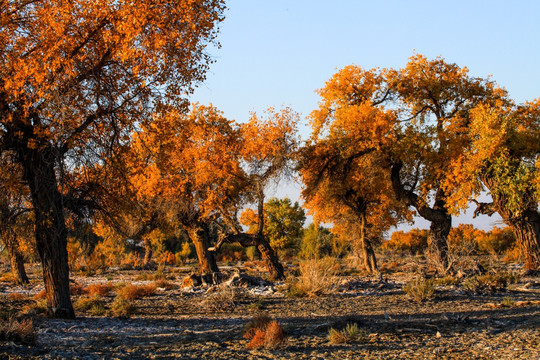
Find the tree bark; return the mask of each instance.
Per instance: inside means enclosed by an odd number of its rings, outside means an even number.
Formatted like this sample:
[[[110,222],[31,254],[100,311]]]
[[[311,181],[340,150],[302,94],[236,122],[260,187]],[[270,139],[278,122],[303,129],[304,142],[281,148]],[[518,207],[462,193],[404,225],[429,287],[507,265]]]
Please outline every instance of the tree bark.
[[[533,221],[524,219],[521,221],[517,221],[512,224],[512,228],[516,237],[524,263],[524,271],[540,271],[540,220]],[[536,214],[536,218],[540,217],[537,212]]]
[[[36,147],[25,147],[18,150],[20,161],[23,166],[25,179],[29,185],[35,217],[35,234],[37,248],[42,264],[44,282],[47,295],[48,309],[51,316],[59,318],[74,318],[75,316],[70,296],[69,285],[69,274],[67,244],[67,230],[65,222],[62,194],[59,192],[55,169],[56,158],[53,149],[49,144]]]
[[[201,276],[208,282],[213,282],[212,278],[214,273],[219,273],[219,269],[213,253],[212,251],[209,251],[210,245],[210,241],[207,230],[200,226],[194,226],[186,229],[190,238],[193,243],[195,247],[200,267]]]

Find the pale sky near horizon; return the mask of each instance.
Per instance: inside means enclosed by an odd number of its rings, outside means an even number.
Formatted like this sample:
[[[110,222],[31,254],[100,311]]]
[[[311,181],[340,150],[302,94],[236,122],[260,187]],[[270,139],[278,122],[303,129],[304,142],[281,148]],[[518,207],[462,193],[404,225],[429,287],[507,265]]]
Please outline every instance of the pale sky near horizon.
[[[338,70],[346,65],[355,64],[365,68],[382,67],[402,68],[415,52],[431,58],[442,56],[445,60],[468,68],[472,76],[489,77],[509,91],[510,96],[520,103],[540,97],[540,1],[527,0],[505,1],[432,1],[296,0],[232,0],[227,2],[228,9],[218,37],[221,47],[207,49],[215,60],[207,75],[207,79],[189,99],[205,104],[211,103],[223,112],[226,117],[241,122],[248,120],[250,111],[261,112],[270,106],[279,107],[288,106],[300,113],[303,121],[300,131],[305,139],[309,134],[306,116],[317,107],[318,96],[315,92]],[[477,228],[489,229],[495,224],[501,226],[497,219],[485,217],[473,220],[469,213],[454,220],[454,225],[460,223],[474,223]],[[275,195],[279,197],[288,196],[293,200],[298,200],[300,184],[281,184]],[[419,221],[412,227],[426,227],[427,222]]]

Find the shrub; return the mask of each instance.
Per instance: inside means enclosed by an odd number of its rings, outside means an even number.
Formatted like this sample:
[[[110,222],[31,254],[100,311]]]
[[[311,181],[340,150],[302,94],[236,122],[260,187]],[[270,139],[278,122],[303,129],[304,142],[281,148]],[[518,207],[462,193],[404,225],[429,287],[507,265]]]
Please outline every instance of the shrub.
[[[46,299],[47,295],[46,290],[41,290],[41,291],[34,295],[33,297],[35,300],[39,300]]]
[[[335,344],[340,344],[344,343],[364,341],[367,337],[367,330],[359,328],[357,323],[347,323],[346,327],[341,330],[337,330],[333,328],[330,328],[328,338],[329,342]]]
[[[180,251],[175,253],[176,264],[183,264],[190,256],[192,251],[189,242],[184,242]]]
[[[81,311],[87,311],[95,307],[103,307],[104,305],[103,300],[101,296],[96,294],[90,297],[82,297],[77,300],[74,304],[75,309]]]
[[[478,246],[480,250],[486,253],[499,254],[503,254],[512,251],[516,246],[516,239],[514,234],[512,230],[508,227],[502,228],[494,227],[491,231],[484,234],[483,236],[478,238]]]
[[[27,318],[20,321],[12,317],[5,321],[0,321],[0,340],[4,340],[30,344],[35,342],[36,336],[32,318]]]
[[[266,349],[275,349],[284,342],[285,336],[282,326],[276,321],[269,318],[265,315],[254,318],[247,326],[247,329],[244,335],[245,339],[252,340],[246,345],[250,349],[255,349],[264,347]]]
[[[119,296],[117,296],[111,306],[111,311],[112,315],[117,317],[124,318],[128,318],[132,316],[136,311],[137,309],[135,305]]]
[[[323,259],[313,259],[301,261],[299,265],[299,275],[296,277],[289,277],[288,281],[290,285],[288,292],[288,296],[295,296],[299,297],[306,296],[310,296],[310,297],[330,294],[334,293],[338,285],[337,272],[335,268],[335,259],[331,258],[325,258]]]
[[[434,282],[433,280],[428,280],[421,278],[417,278],[407,284],[404,288],[405,293],[413,300],[419,302],[432,299],[434,298],[435,291]]]
[[[137,285],[127,284],[118,290],[118,296],[125,300],[134,300],[153,295],[157,289],[156,285],[152,284],[144,285]]]
[[[489,274],[474,276],[467,279],[463,282],[463,288],[470,291],[477,293],[485,293],[505,291],[508,284],[511,283],[517,282],[519,278],[511,273],[506,273],[501,273]]]
[[[236,307],[236,303],[238,296],[236,289],[230,286],[220,286],[216,291],[210,294],[205,298],[201,304],[203,307],[210,311],[231,311]]]
[[[93,284],[88,286],[83,289],[85,293],[91,295],[108,296],[109,294],[112,290],[114,288],[112,284],[108,283],[106,284]]]
[[[23,308],[21,314],[26,315],[37,315],[44,314],[48,312],[48,307],[47,300],[45,299],[39,299],[34,302],[34,303],[26,305]]]

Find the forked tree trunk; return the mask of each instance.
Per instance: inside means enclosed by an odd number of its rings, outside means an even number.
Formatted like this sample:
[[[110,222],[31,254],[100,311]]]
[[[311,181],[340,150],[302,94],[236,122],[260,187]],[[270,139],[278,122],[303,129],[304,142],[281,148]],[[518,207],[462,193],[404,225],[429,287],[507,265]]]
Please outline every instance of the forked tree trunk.
[[[209,251],[210,245],[210,241],[207,230],[199,226],[197,227],[192,227],[187,229],[188,234],[195,247],[195,248],[199,263],[201,275],[204,277],[207,282],[212,282],[213,274],[219,272],[219,269],[213,253],[212,251]]]
[[[55,170],[55,155],[50,146],[19,149],[19,156],[24,169],[24,176],[29,185],[35,218],[35,233],[37,249],[42,263],[43,276],[47,297],[48,309],[51,316],[61,318],[74,318],[75,316],[70,296],[69,285],[69,274],[67,244],[67,229],[65,223],[62,195],[59,191]]]
[[[366,227],[367,221],[365,212],[361,215],[360,230],[360,245],[362,252],[364,263],[365,270],[373,274],[377,272],[378,268],[375,253],[372,246],[371,242],[366,235]]]

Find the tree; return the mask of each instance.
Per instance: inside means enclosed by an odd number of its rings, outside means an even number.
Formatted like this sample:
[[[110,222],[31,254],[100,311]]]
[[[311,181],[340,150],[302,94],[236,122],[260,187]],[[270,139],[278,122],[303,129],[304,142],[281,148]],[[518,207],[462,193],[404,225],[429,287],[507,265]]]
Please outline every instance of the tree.
[[[276,198],[271,198],[264,204],[265,212],[265,219],[264,234],[269,240],[270,244],[274,249],[283,250],[297,247],[302,237],[303,229],[303,225],[306,219],[304,211],[296,201],[293,205],[289,198],[280,199]],[[258,216],[253,210],[248,208],[242,214],[239,221],[244,225],[249,227],[248,233],[256,233],[258,224]]]
[[[448,270],[447,241],[452,219],[447,199],[448,195],[442,184],[448,175],[447,161],[459,156],[465,149],[471,109],[481,102],[492,103],[507,96],[489,80],[469,77],[467,69],[446,62],[441,58],[429,60],[420,55],[414,55],[403,69],[365,70],[356,66],[345,67],[332,77],[320,91],[322,99],[319,109],[312,116],[315,133],[324,130],[325,124],[333,119],[338,110],[363,105],[394,113],[395,119],[392,131],[388,132],[394,139],[385,143],[385,152],[391,171],[392,189],[396,197],[406,205],[415,209],[418,214],[431,222],[429,234],[430,249],[445,272]]]
[[[195,104],[187,115],[173,111],[158,115],[150,126],[145,126],[134,135],[134,140],[125,161],[130,164],[129,182],[135,191],[137,199],[155,199],[165,204],[165,208],[170,211],[175,221],[185,229],[194,245],[199,261],[201,273],[209,281],[213,281],[211,276],[219,271],[211,246],[211,226],[224,214],[235,208],[241,196],[241,190],[246,182],[245,174],[240,166],[241,135],[237,126],[214,107]]]
[[[470,198],[478,196],[481,192],[487,189],[493,200],[491,203],[479,203],[474,215],[499,213],[505,222],[514,232],[524,263],[524,270],[536,271],[540,270],[540,214],[538,207],[540,200],[540,99],[517,106],[502,102],[494,106],[490,104],[479,104],[472,113],[470,136],[470,145],[465,153],[454,161],[451,167],[453,176],[446,181],[446,188],[452,192],[451,200],[456,208],[464,207]]]
[[[335,242],[330,230],[319,224],[310,223],[308,227],[304,229],[301,243],[300,256],[305,259],[315,259],[323,257],[323,256],[332,254],[337,255],[338,253]]]
[[[36,225],[36,241],[41,260],[49,310],[55,317],[74,318],[74,313],[69,294],[69,274],[67,262],[66,233],[62,187],[62,167],[82,160],[84,156],[99,155],[114,148],[116,144],[126,141],[134,124],[150,117],[151,111],[168,106],[185,108],[185,95],[192,90],[193,84],[203,80],[210,60],[204,49],[216,36],[216,24],[222,20],[223,2],[219,0],[198,0],[180,3],[168,0],[128,1],[99,0],[91,3],[79,0],[69,1],[48,0],[34,1],[13,0],[1,4],[0,29],[0,150],[10,149],[16,152],[30,190]]]
[[[351,243],[355,251],[363,256],[365,269],[370,272],[377,272],[377,266],[373,244],[384,232],[408,216],[406,210],[392,195],[392,186],[385,151],[395,139],[396,115],[391,111],[381,110],[368,101],[360,104],[350,104],[338,94],[332,92],[332,81],[321,92],[323,99],[320,109],[312,112],[312,124],[314,128],[314,134],[309,145],[304,148],[300,166],[300,170],[305,187],[302,194],[306,202],[306,206],[315,216],[316,221],[334,223],[332,233]]]

